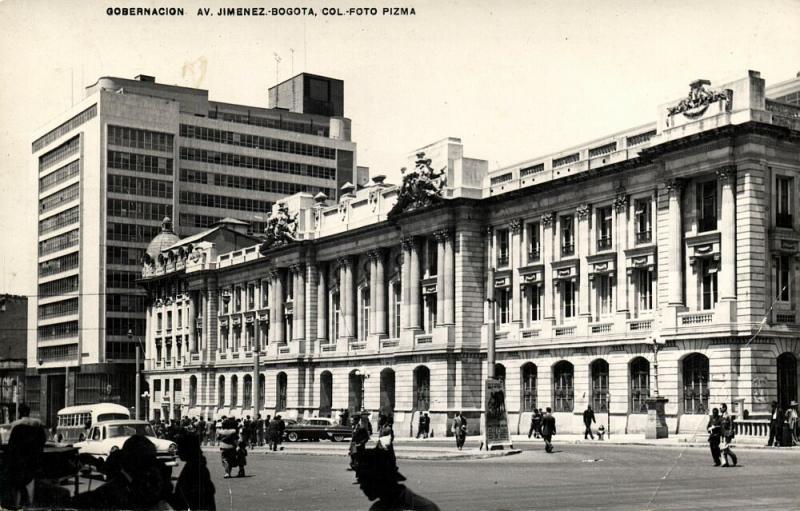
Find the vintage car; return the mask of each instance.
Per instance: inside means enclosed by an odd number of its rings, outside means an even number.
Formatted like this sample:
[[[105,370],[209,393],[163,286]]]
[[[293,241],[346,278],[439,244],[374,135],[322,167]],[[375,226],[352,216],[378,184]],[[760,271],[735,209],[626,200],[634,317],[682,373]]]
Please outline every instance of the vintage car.
[[[328,439],[335,442],[342,441],[351,437],[353,431],[349,427],[340,425],[336,420],[329,418],[312,417],[292,424],[287,424],[284,434],[284,438],[291,442],[302,440],[306,440],[317,441],[323,439]]]
[[[177,466],[177,447],[175,443],[168,440],[157,438],[152,426],[145,420],[117,420],[102,422],[91,427],[87,439],[83,441],[74,443],[74,447],[78,448],[81,455],[90,455],[104,462],[111,452],[121,449],[126,440],[134,435],[143,435],[156,447],[157,457],[168,466]]]

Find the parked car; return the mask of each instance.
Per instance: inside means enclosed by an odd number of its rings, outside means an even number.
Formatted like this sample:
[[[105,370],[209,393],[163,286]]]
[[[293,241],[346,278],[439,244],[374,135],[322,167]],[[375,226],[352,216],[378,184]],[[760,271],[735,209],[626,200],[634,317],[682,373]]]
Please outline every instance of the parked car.
[[[104,462],[112,451],[121,449],[126,440],[134,435],[143,435],[156,447],[157,457],[168,466],[177,466],[177,447],[175,443],[168,440],[158,439],[152,427],[147,421],[135,420],[115,420],[100,423],[91,427],[87,439],[83,441],[74,443],[74,447],[79,449],[80,454],[87,454],[99,459]]]
[[[284,434],[284,438],[292,443],[301,440],[308,440],[317,441],[323,439],[328,439],[335,442],[342,441],[351,437],[352,431],[349,427],[340,425],[336,420],[329,418],[319,418],[315,417],[291,424],[287,424]]]

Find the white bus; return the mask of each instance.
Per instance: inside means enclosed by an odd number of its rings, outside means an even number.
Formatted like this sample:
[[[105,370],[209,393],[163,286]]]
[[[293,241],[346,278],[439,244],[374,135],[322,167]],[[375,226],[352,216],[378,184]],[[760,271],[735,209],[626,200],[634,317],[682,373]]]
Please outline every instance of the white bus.
[[[130,419],[130,412],[126,407],[111,403],[91,404],[66,407],[58,411],[56,430],[54,440],[59,443],[70,443],[86,440],[87,422],[89,427],[104,421]]]

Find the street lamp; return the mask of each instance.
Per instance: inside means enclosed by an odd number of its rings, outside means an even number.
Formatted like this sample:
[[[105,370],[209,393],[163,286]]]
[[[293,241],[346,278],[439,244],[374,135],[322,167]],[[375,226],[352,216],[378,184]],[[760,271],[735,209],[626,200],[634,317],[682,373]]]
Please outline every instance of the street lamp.
[[[355,375],[361,378],[361,411],[366,410],[365,403],[365,380],[369,378],[369,374],[363,365],[355,370]]]
[[[137,337],[136,344],[134,345],[135,353],[135,370],[136,374],[135,383],[135,416],[138,421],[141,417],[140,412],[141,375],[140,358],[139,349],[140,341]],[[133,342],[133,332],[130,328],[127,333],[128,342]]]
[[[149,401],[150,395],[149,391],[145,390],[141,395],[141,399],[142,398],[145,404],[145,419],[143,420],[148,420],[149,416]]]

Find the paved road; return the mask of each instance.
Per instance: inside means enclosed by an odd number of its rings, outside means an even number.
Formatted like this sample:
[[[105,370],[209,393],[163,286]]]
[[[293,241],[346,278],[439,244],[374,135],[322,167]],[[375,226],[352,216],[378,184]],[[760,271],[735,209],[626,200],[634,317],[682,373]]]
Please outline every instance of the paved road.
[[[740,467],[725,469],[713,467],[707,450],[633,446],[557,445],[555,454],[548,455],[532,444],[519,455],[481,460],[438,461],[400,460],[400,470],[408,478],[407,485],[420,494],[436,502],[442,509],[475,510],[526,509],[648,509],[671,510],[700,509],[800,509],[800,498],[797,483],[800,472],[800,452],[753,450],[739,449]],[[285,453],[250,453],[246,478],[224,479],[217,453],[206,453],[217,490],[217,507],[221,510],[348,510],[368,509],[369,503],[354,482],[353,472],[346,471],[347,458],[344,454],[337,456],[290,455]]]

